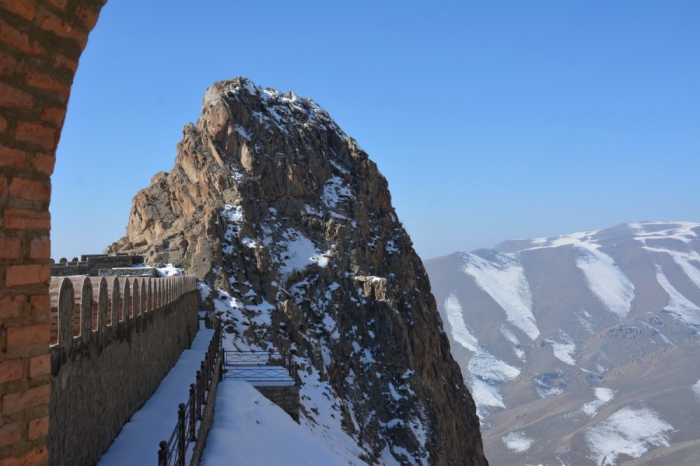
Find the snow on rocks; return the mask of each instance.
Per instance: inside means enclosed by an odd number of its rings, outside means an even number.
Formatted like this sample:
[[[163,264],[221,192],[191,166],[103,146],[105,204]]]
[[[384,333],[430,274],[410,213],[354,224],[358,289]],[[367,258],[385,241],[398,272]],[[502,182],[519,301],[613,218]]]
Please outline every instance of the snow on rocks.
[[[342,200],[354,198],[354,194],[348,187],[344,185],[343,180],[338,176],[333,176],[327,180],[323,188],[323,194],[321,195],[321,199],[328,208],[335,209]]]
[[[176,267],[172,264],[167,264],[161,268],[156,268],[158,275],[162,277],[177,276],[184,274],[182,269]]]
[[[313,263],[325,266],[327,261],[318,260],[322,254],[316,247],[312,241],[307,238],[299,231],[292,228],[287,228],[282,234],[283,240],[278,242],[278,257],[280,262],[279,273],[283,276],[287,276],[292,272],[296,270],[302,270]]]

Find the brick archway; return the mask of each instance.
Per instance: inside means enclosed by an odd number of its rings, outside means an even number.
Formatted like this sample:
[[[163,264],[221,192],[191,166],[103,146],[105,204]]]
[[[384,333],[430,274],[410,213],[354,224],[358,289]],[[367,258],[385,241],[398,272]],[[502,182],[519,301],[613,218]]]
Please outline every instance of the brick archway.
[[[74,75],[89,35],[106,0],[0,0],[0,466],[46,464],[48,460],[47,439],[50,390],[49,332],[50,226],[49,206],[51,191],[51,175]]]

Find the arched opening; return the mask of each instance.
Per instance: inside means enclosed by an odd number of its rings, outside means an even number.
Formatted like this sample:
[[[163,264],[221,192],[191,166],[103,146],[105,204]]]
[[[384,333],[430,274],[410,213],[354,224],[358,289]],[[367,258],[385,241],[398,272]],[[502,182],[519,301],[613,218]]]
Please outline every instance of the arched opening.
[[[0,390],[2,397],[0,416],[0,462],[14,461],[18,464],[46,464],[49,456],[47,443],[50,390],[50,361],[48,349],[52,331],[50,322],[51,302],[49,295],[50,264],[50,222],[51,178],[70,92],[79,59],[106,0],[37,0],[0,2],[0,133]]]

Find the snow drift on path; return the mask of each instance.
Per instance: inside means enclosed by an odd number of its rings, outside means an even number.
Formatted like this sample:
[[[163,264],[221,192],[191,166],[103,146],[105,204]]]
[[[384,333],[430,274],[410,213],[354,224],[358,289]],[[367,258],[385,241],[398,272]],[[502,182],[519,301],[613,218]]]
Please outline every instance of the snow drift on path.
[[[216,399],[216,409],[212,428],[208,436],[201,463],[202,466],[225,466],[272,465],[303,466],[315,464],[346,466],[350,464],[359,466],[365,464],[350,453],[340,456],[330,450],[308,431],[297,423],[279,407],[268,400],[249,383],[228,380],[219,384]]]

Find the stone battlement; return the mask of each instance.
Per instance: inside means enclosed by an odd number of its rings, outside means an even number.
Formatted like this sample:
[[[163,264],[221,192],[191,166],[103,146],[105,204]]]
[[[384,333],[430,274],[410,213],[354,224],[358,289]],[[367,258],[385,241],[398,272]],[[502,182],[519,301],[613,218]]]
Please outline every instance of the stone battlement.
[[[51,278],[50,287],[51,330],[50,349],[51,389],[49,408],[49,434],[48,439],[49,461],[51,465],[95,464],[113,441],[124,424],[148,399],[178,359],[182,351],[190,346],[199,326],[197,279],[193,275],[161,278],[72,276]]]
[[[124,323],[128,324],[131,320],[137,319],[150,312],[156,311],[179,298],[182,294],[196,290],[197,278],[192,276],[183,276],[159,278],[126,277],[96,277],[73,276],[69,277],[52,277],[49,292],[51,304],[51,345],[76,345],[75,338],[79,338],[86,343],[108,331],[107,327],[114,329],[114,322]]]

